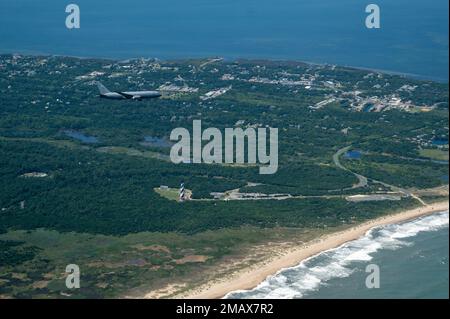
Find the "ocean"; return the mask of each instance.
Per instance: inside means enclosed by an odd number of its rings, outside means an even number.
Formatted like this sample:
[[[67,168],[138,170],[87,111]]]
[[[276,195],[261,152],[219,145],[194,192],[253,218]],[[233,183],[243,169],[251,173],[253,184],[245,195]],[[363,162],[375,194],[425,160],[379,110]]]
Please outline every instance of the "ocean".
[[[365,236],[334,249],[323,252],[304,261],[292,268],[287,268],[268,278],[257,287],[247,291],[238,291],[230,293],[225,297],[230,299],[259,298],[289,299],[310,298],[331,299],[351,298],[449,298],[449,212],[445,211],[399,224],[394,224],[375,228],[367,232]],[[366,279],[371,273],[366,272],[368,265],[377,265],[379,270],[379,288],[367,288]]]
[[[165,59],[220,56],[230,59],[243,58],[260,58],[292,60],[343,65],[390,71],[448,82],[448,0],[375,0],[381,10],[381,28],[368,30],[365,26],[366,6],[373,2],[358,0],[197,0],[130,0],[125,2],[116,0],[75,0],[71,1],[49,0],[1,0],[0,5],[0,53],[54,54],[87,57],[125,58],[148,57]],[[68,30],[65,25],[66,15],[65,8],[70,2],[79,5],[81,13],[81,29]]]

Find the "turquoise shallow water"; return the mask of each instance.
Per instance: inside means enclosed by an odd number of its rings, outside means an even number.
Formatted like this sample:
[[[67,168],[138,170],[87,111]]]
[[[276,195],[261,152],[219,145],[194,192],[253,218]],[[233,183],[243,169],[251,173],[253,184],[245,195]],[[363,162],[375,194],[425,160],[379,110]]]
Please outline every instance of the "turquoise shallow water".
[[[177,0],[130,0],[125,2],[117,0],[78,0],[70,2],[57,0],[1,0],[0,5],[0,52],[44,53],[81,56],[122,58],[139,57],[179,58],[211,56],[282,59],[286,59],[364,67],[419,75],[424,77],[448,81],[448,0],[376,0],[381,9],[381,30],[370,30],[365,27],[365,8],[369,1],[355,0]],[[81,30],[68,30],[65,26],[65,6],[72,2],[79,5],[81,10]]]
[[[229,293],[228,298],[362,298],[449,298],[449,215],[447,211],[426,217],[400,224],[390,225],[372,230],[363,237],[340,247],[315,256],[295,267],[286,269],[269,278],[253,290]],[[380,289],[368,289],[365,284],[368,275],[365,271],[368,264],[375,264],[379,266],[380,272]]]

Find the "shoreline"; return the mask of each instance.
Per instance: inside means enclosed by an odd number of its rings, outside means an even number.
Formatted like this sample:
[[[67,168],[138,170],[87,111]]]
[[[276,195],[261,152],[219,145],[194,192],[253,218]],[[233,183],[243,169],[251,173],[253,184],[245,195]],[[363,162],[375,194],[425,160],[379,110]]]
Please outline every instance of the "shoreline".
[[[449,210],[449,201],[444,201],[421,207],[384,216],[358,225],[348,229],[320,237],[307,243],[299,248],[288,251],[281,256],[262,265],[257,265],[238,272],[225,279],[227,281],[221,281],[213,282],[207,285],[183,294],[179,296],[180,298],[193,299],[217,299],[222,298],[229,293],[233,291],[253,289],[270,276],[273,275],[286,268],[294,267],[303,261],[320,253],[340,246],[346,243],[357,239],[363,236],[371,229],[377,227],[404,222],[435,213]]]
[[[279,57],[251,56],[244,56],[233,55],[225,56],[214,55],[208,56],[208,54],[202,55],[202,54],[183,57],[172,56],[160,57],[141,56],[125,57],[113,57],[111,56],[107,57],[100,55],[87,56],[79,55],[62,54],[43,52],[36,50],[0,50],[0,55],[19,55],[41,57],[57,57],[74,58],[82,60],[85,59],[113,61],[117,62],[124,61],[142,59],[153,59],[166,62],[180,61],[194,59],[210,59],[216,57],[221,58],[227,61],[241,61],[239,60],[274,62],[286,63],[290,62],[321,66],[334,65],[344,68],[370,72],[375,72],[393,76],[397,76],[411,80],[428,81],[445,84],[449,83],[449,79],[444,77],[413,73],[365,66],[358,66],[329,62],[315,62],[293,58]]]

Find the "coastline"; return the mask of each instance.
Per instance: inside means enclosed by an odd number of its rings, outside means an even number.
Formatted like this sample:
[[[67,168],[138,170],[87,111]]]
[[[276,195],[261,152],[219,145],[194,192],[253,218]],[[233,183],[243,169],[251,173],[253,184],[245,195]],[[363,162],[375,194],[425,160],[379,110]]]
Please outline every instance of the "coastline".
[[[283,269],[295,266],[304,260],[320,253],[340,246],[346,243],[357,239],[363,236],[368,231],[373,228],[403,222],[439,212],[449,210],[449,202],[445,201],[385,216],[366,222],[345,230],[329,234],[307,243],[304,246],[287,251],[281,256],[264,264],[255,266],[238,272],[224,279],[224,281],[218,281],[188,292],[176,297],[190,299],[218,299],[223,297],[232,291],[243,290],[248,290],[257,286],[268,277],[275,274]]]
[[[369,72],[375,72],[393,76],[397,76],[412,80],[423,81],[428,81],[445,84],[449,83],[448,77],[444,77],[433,75],[429,75],[406,72],[398,70],[391,70],[366,66],[361,66],[346,64],[342,64],[328,61],[314,62],[307,60],[298,59],[298,58],[258,56],[233,55],[223,56],[205,53],[206,54],[188,55],[186,57],[170,56],[143,56],[143,55],[115,57],[111,56],[95,55],[91,56],[85,55],[73,55],[61,53],[51,53],[35,50],[23,50],[5,49],[0,51],[0,55],[13,55],[15,54],[27,56],[50,57],[62,57],[80,59],[85,59],[115,61],[114,62],[141,59],[153,59],[165,62],[169,62],[194,59],[208,59],[218,57],[228,61],[238,61],[243,60],[254,61],[277,62],[284,63],[289,62],[300,63],[319,66],[334,65],[342,67],[347,69],[351,69]]]

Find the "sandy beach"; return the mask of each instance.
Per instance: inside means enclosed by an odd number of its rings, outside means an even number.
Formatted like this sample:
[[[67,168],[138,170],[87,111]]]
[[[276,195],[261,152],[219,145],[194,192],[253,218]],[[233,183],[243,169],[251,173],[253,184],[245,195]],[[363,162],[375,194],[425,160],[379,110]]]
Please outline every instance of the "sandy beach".
[[[199,288],[179,297],[190,299],[212,299],[221,298],[231,291],[251,289],[255,287],[269,276],[274,274],[284,268],[292,267],[299,264],[302,261],[323,251],[335,248],[345,243],[359,238],[372,228],[402,222],[449,209],[449,202],[445,201],[398,213],[382,217],[356,226],[346,230],[321,237],[302,246],[288,251],[280,257],[263,264],[236,273],[221,281],[213,282],[207,286]]]

